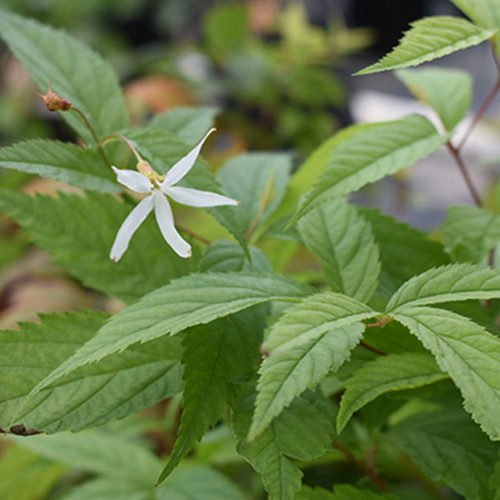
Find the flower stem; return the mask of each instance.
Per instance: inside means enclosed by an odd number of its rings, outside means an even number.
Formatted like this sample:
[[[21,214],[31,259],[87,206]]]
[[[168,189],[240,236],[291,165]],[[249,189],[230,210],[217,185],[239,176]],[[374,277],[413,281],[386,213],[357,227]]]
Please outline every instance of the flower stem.
[[[106,137],[101,143],[101,147],[105,145],[113,140],[120,140],[126,143],[138,161],[138,162],[142,162],[144,161],[135,147],[129,139],[124,136],[120,134],[110,134],[112,135]]]
[[[197,233],[178,224],[177,223],[177,227],[183,232],[187,234],[197,240],[206,245],[211,245],[212,243],[211,241],[205,238]]]
[[[376,348],[365,343],[366,342],[361,341],[359,345],[377,354],[382,356],[386,356],[387,354],[387,353]]]

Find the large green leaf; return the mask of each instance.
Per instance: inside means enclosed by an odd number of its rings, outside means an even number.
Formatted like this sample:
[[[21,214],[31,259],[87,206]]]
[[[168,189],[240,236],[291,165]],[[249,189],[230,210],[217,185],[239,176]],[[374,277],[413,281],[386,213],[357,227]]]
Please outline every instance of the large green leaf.
[[[24,424],[26,428],[49,432],[68,430],[76,431],[117,419],[155,404],[162,399],[180,391],[182,387],[181,343],[178,338],[165,337],[147,344],[139,344],[118,355],[111,356],[102,362],[81,368],[43,390],[23,407],[21,412],[16,411],[27,394],[42,380],[69,357],[88,340],[92,338],[108,316],[98,312],[87,312],[44,316],[42,324],[34,323],[23,323],[20,330],[0,331],[0,365],[3,375],[3,383],[0,389],[0,427],[8,427],[16,417],[15,423]]]
[[[488,253],[500,240],[500,215],[494,213],[488,210],[474,206],[452,206],[448,208],[447,215],[443,228],[443,236],[445,247],[455,261],[477,263],[484,259]]]
[[[498,0],[450,0],[455,4],[471,19],[483,27],[495,30],[500,29],[500,4]]]
[[[379,292],[389,298],[402,284],[413,276],[421,273],[432,267],[448,264],[450,261],[441,244],[426,237],[424,233],[372,208],[358,207],[358,212],[370,223],[375,240],[380,250],[381,270],[379,282]]]
[[[10,147],[0,148],[0,167],[19,170],[19,171],[38,174],[44,177],[48,177],[87,189],[106,192],[116,192],[120,190],[115,177],[111,170],[104,166],[100,157],[95,149],[83,149],[70,143],[65,143],[40,139],[36,139],[18,143]]]
[[[410,115],[398,120],[373,124],[369,127],[361,125],[341,142],[336,143],[331,151],[329,160],[325,169],[314,186],[306,194],[304,200],[295,215],[291,223],[293,223],[310,209],[328,199],[348,194],[399,170],[413,165],[416,161],[425,157],[436,149],[448,139],[445,135],[440,135],[432,123],[421,115]]]
[[[129,248],[119,263],[112,262],[108,256],[114,239],[119,228],[134,206],[130,203],[122,203],[110,196],[97,193],[89,193],[84,197],[59,193],[59,198],[38,195],[34,197],[10,190],[0,190],[0,209],[5,211],[26,230],[35,243],[53,255],[56,263],[78,278],[86,285],[127,301],[132,301],[175,278],[183,275],[195,269],[198,251],[195,246],[194,259],[182,259],[175,254],[163,239],[152,217],[145,221],[131,241]]]
[[[273,421],[269,427],[253,440],[248,442],[246,438],[251,421],[252,410],[254,403],[253,385],[248,397],[242,399],[239,405],[235,407],[232,417],[232,423],[235,434],[239,440],[238,452],[243,455],[260,475],[270,500],[294,500],[296,491],[300,490],[302,473],[295,464],[293,459],[300,460],[311,460],[322,455],[331,449],[331,443],[332,423],[334,416],[331,405],[327,399],[317,393],[309,391],[300,396]]]
[[[69,359],[55,370],[32,391],[32,396],[62,376],[85,364],[99,360],[117,351],[122,351],[136,342],[146,342],[168,334],[173,335],[192,326],[208,323],[218,318],[226,316],[258,304],[275,300],[295,302],[312,292],[312,288],[285,276],[262,273],[209,273],[196,274],[180,279],[145,296],[140,301],[116,314],[98,333]]]
[[[464,407],[487,434],[494,440],[500,440],[500,422],[498,418],[500,411],[500,339],[466,318],[446,310],[427,307],[412,307],[406,306],[398,309],[394,317],[408,328],[434,355],[441,369],[451,376],[455,385],[459,388],[464,398]]]
[[[457,17],[443,16],[436,16],[418,20],[411,25],[411,29],[405,33],[398,46],[376,63],[358,72],[358,75],[368,74],[383,71],[404,68],[418,65],[479,44],[493,36],[494,30],[484,30],[468,21]]]
[[[291,168],[291,156],[284,153],[259,153],[253,152],[243,154],[229,160],[217,174],[217,178],[226,194],[240,201],[242,205],[235,214],[238,222],[245,232],[252,232],[270,217],[279,205],[286,191],[288,179]]]
[[[187,332],[184,342],[184,350],[182,359],[184,367],[184,397],[182,418],[177,441],[166,465],[160,475],[158,482],[165,480],[211,426],[215,425],[223,415],[226,405],[230,401],[235,390],[234,381],[240,380],[254,371],[259,358],[259,348],[265,323],[266,310],[260,306],[256,307],[202,326],[195,327]]]
[[[53,91],[67,99],[85,115],[92,125],[99,139],[127,126],[128,118],[122,94],[116,76],[107,62],[86,46],[62,31],[41,24],[31,19],[27,19],[1,9],[0,14],[0,34],[43,92],[52,84]],[[95,140],[81,118],[71,110],[61,114],[88,144],[93,144]]]
[[[392,354],[380,357],[373,361],[367,363],[352,375],[345,384],[346,390],[342,398],[339,412],[337,418],[337,432],[339,433],[343,430],[354,413],[371,401],[383,394],[390,391],[396,391],[418,387],[432,383],[446,378],[448,376],[442,372],[436,364],[431,355],[418,353],[403,353],[401,354]]]
[[[500,272],[484,267],[467,264],[455,264],[431,269],[412,278],[401,286],[391,298],[385,311],[391,314],[402,307],[424,305],[467,300],[472,299],[487,299],[500,297]]]
[[[340,292],[364,302],[369,301],[377,286],[377,281],[380,270],[379,252],[371,230],[371,226],[363,217],[359,215],[355,207],[341,198],[327,201],[316,207],[304,216],[298,223],[298,229],[303,242],[318,258],[329,284],[333,291]]]
[[[495,490],[491,490],[488,485],[489,479],[497,459],[499,448],[498,444],[493,443],[477,428],[466,414],[459,410],[442,408],[435,411],[420,413],[404,420],[401,424],[390,430],[389,434],[402,448],[422,469],[425,474],[434,481],[444,481],[459,493],[469,500],[491,500]]]
[[[217,107],[178,107],[163,113],[155,115],[148,125],[148,128],[169,132],[188,145],[193,147],[203,138],[206,133],[213,125],[215,117],[219,111]]]
[[[402,70],[397,71],[396,75],[409,89],[415,97],[432,107],[437,113],[446,129],[451,131],[464,117],[471,105],[473,80],[470,74],[464,71],[455,69],[433,67],[433,68]]]

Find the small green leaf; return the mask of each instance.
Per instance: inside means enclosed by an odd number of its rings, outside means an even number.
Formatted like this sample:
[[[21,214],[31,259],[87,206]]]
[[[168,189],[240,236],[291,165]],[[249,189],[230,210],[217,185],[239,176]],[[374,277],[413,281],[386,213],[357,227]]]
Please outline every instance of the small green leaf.
[[[52,85],[53,91],[67,99],[85,115],[92,125],[99,139],[127,126],[128,120],[126,108],[118,81],[112,69],[104,59],[83,44],[64,32],[14,14],[2,9],[0,13],[0,34],[23,65],[28,71],[43,93]],[[80,116],[72,111],[60,113],[88,144],[94,144],[95,140]]]
[[[190,327],[208,323],[218,318],[227,316],[255,305],[275,300],[295,302],[313,291],[310,287],[285,276],[262,273],[209,273],[207,274],[196,274],[174,281],[169,285],[145,296],[140,301],[116,314],[98,333],[69,359],[55,370],[32,390],[30,398],[62,376],[85,364],[97,361],[117,351],[122,351],[131,345],[138,342],[144,343],[165,335],[174,335]]]
[[[367,363],[355,372],[346,382],[346,390],[342,398],[339,412],[337,418],[337,432],[339,433],[343,430],[354,413],[367,404],[386,392],[408,389],[422,386],[447,378],[447,375],[442,372],[436,364],[432,356],[418,353],[403,353],[401,354],[390,354]]]
[[[500,339],[463,316],[437,308],[404,306],[397,310],[394,317],[408,328],[434,355],[441,369],[451,376],[455,385],[459,388],[464,399],[464,407],[492,440],[500,440],[500,422],[498,418],[500,411],[500,387],[499,383],[500,349]]]
[[[28,393],[42,380],[67,359],[88,340],[92,338],[108,316],[102,313],[89,311],[82,313],[68,313],[64,315],[49,315],[42,317],[42,323],[23,323],[20,330],[0,331],[0,362],[4,382],[0,388],[0,426],[6,428],[11,424],[13,418],[27,428],[51,433],[66,430],[76,431],[127,416],[135,411],[152,406],[159,401],[180,391],[182,387],[181,346],[180,339],[168,337],[146,344],[139,344],[118,355],[112,356],[99,363],[81,368],[44,390],[30,401],[18,413],[18,408]]]
[[[359,214],[354,206],[349,204],[342,198],[327,201],[316,207],[304,216],[298,223],[298,230],[305,244],[317,257],[321,265],[331,289],[335,292],[340,292],[364,302],[369,301],[377,286],[377,279],[380,271],[379,252],[372,233],[370,224]]]
[[[18,143],[12,146],[0,149],[0,167],[18,170],[24,172],[32,173],[62,181],[68,182],[69,184],[91,190],[106,192],[116,192],[120,190],[114,175],[111,170],[104,166],[100,157],[95,149],[84,149],[72,144],[40,139],[36,139]]]
[[[373,124],[369,127],[363,126],[352,126],[357,129],[347,136],[344,141],[336,143],[330,154],[330,159],[325,169],[314,186],[305,194],[305,198],[290,224],[295,222],[310,209],[328,199],[348,194],[397,171],[413,165],[416,161],[425,157],[436,149],[447,140],[446,136],[439,134],[432,123],[422,116],[418,115],[410,115],[399,120]]]
[[[463,119],[469,108],[472,100],[472,91],[473,81],[471,75],[464,71],[455,69],[434,67],[425,69],[397,70],[396,75],[409,89],[415,97],[432,107],[437,113],[446,129],[450,131]]]
[[[472,299],[488,299],[500,297],[500,272],[484,267],[467,264],[454,264],[431,269],[419,275],[415,276],[401,286],[391,298],[386,309],[387,313],[395,312],[402,307],[415,306],[467,300]]]
[[[500,240],[500,215],[479,207],[471,206],[452,206],[448,208],[447,215],[443,228],[443,238],[446,249],[455,261],[480,263],[488,253]]]
[[[396,69],[405,68],[418,65],[479,44],[486,40],[494,35],[495,30],[484,30],[466,20],[457,17],[443,16],[436,16],[418,20],[411,24],[411,29],[405,33],[398,46],[378,62],[356,73],[357,75],[361,75]]]
[[[471,500],[491,500],[495,490],[490,490],[488,483],[498,456],[498,445],[489,441],[487,437],[475,426],[464,412],[459,410],[442,408],[435,411],[420,413],[407,419],[389,431],[389,436],[397,442],[401,447],[422,469],[425,474],[434,481],[443,481],[453,488],[456,492]]]
[[[8,190],[0,190],[0,210],[5,210],[28,233],[35,243],[51,254],[57,264],[66,269],[86,285],[127,301],[133,301],[154,289],[167,283],[172,279],[188,273],[196,268],[197,247],[194,248],[195,259],[182,259],[175,254],[163,239],[154,219],[151,215],[138,230],[122,260],[118,263],[112,262],[108,256],[114,239],[119,228],[134,206],[130,203],[121,203],[111,196],[98,193],[87,193],[85,197],[59,193],[59,198],[38,195],[31,197],[22,193]]]
[[[200,142],[208,130],[213,126],[216,115],[219,113],[219,109],[215,107],[210,107],[178,107],[162,113],[155,115],[148,125],[148,128],[164,131],[172,134],[180,140],[190,146],[193,147]]]

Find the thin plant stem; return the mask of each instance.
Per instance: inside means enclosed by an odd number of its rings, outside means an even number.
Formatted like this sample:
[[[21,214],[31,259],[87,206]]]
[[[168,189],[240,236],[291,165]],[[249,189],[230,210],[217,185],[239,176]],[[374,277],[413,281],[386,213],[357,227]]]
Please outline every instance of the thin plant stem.
[[[377,354],[382,356],[386,356],[387,354],[387,353],[376,348],[365,343],[366,342],[361,341],[360,344],[360,346],[364,347],[364,348],[373,352]]]
[[[195,239],[206,245],[211,245],[212,243],[211,241],[205,238],[197,233],[178,224],[177,223],[177,227],[183,232],[189,235]]]
[[[120,134],[111,134],[111,135],[107,137],[102,141],[101,145],[103,146],[105,145],[109,142],[117,139],[122,141],[125,142],[130,149],[131,150],[138,161],[138,162],[142,162],[144,161],[142,157],[140,155],[135,147],[129,139],[124,136]]]

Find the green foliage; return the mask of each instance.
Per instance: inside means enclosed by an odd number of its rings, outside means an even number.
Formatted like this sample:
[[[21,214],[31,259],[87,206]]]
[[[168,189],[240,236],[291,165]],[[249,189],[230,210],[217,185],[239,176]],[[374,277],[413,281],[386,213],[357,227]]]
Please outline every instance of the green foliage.
[[[25,229],[35,243],[54,256],[56,263],[67,270],[86,285],[127,301],[134,301],[146,293],[168,282],[172,279],[184,275],[195,268],[195,261],[182,259],[176,255],[164,241],[151,216],[139,230],[123,259],[118,263],[113,263],[108,256],[118,229],[132,208],[131,203],[121,203],[114,198],[98,193],[87,193],[85,197],[60,193],[58,198],[39,195],[32,197],[13,191],[2,190],[0,197],[0,209],[7,211],[13,219]]]
[[[337,198],[326,202],[314,208],[299,221],[298,228],[301,237],[307,247],[317,256],[329,285],[333,291],[340,292],[362,301],[369,301],[377,286],[377,279],[380,271],[379,252],[372,233],[370,224],[359,214],[354,206],[349,204],[341,198]]]
[[[435,150],[446,141],[447,137],[439,134],[431,123],[421,115],[411,115],[399,120],[366,125],[352,125],[352,133],[346,135],[344,140],[335,144],[331,150],[329,160],[315,185],[305,195],[304,200],[294,217],[293,222],[302,216],[305,212],[329,198],[346,195],[368,184],[376,181],[401,169],[411,166],[418,160],[426,156]]]
[[[415,66],[479,44],[493,36],[495,32],[491,30],[485,30],[463,19],[457,17],[441,16],[436,16],[415,21],[409,31],[407,31],[397,47],[378,62],[356,73],[361,75]]]
[[[69,184],[91,190],[107,192],[119,192],[119,187],[111,170],[105,167],[95,148],[89,149],[84,149],[72,144],[46,140],[30,140],[0,149],[0,166],[5,168],[14,169],[24,172],[39,174],[40,176],[52,178],[59,181],[65,181]]]
[[[490,500],[495,490],[489,488],[489,479],[492,473],[500,449],[498,445],[489,441],[462,411],[442,408],[441,409],[417,414],[406,419],[391,430],[389,434],[401,447],[422,469],[426,475],[435,481],[444,481],[456,491],[469,500]]]
[[[497,416],[500,409],[500,390],[498,382],[498,368],[500,361],[500,339],[463,316],[441,309],[426,307],[412,307],[407,305],[398,309],[394,315],[396,319],[402,323],[421,340],[425,347],[431,351],[441,369],[451,376],[455,385],[460,389],[464,398],[464,407],[480,425],[492,440],[500,440],[500,424]]]
[[[0,35],[19,60],[26,68],[44,94],[51,84],[53,91],[67,99],[84,114],[91,123],[99,139],[128,126],[128,118],[120,87],[113,71],[103,59],[85,45],[63,32],[31,20],[6,11],[2,9],[0,16]],[[80,116],[72,111],[66,111],[61,114],[88,145],[96,142]]]
[[[452,257],[454,261],[479,263],[485,258],[489,251],[495,247],[500,240],[500,215],[491,212],[485,209],[473,206],[452,206],[448,208],[447,215],[443,228],[443,237],[444,243],[448,252]]]
[[[410,352],[401,354],[391,354],[367,363],[353,374],[347,381],[345,385],[346,390],[343,395],[337,419],[337,432],[341,432],[345,427],[353,414],[368,403],[386,392],[413,388],[433,383],[446,378],[446,374],[443,374],[435,362],[433,356]]]
[[[7,427],[13,422],[24,424],[26,428],[49,432],[68,430],[76,431],[124,417],[142,408],[152,406],[162,399],[182,390],[181,344],[178,338],[165,337],[148,344],[137,345],[121,354],[112,356],[101,362],[79,369],[43,390],[26,404],[22,404],[24,399],[35,386],[91,338],[103,324],[107,316],[100,312],[83,312],[43,316],[43,324],[23,323],[20,331],[10,330],[0,331],[0,361],[3,372],[3,383],[0,390],[0,426]]]
[[[463,119],[469,108],[472,100],[472,92],[473,80],[469,73],[461,70],[445,68],[434,68],[403,70],[396,71],[396,75],[407,86],[414,96],[435,110],[447,131],[450,131]]]
[[[500,29],[500,14],[498,0],[450,0],[456,5],[468,16],[479,25],[489,29],[496,30]]]

